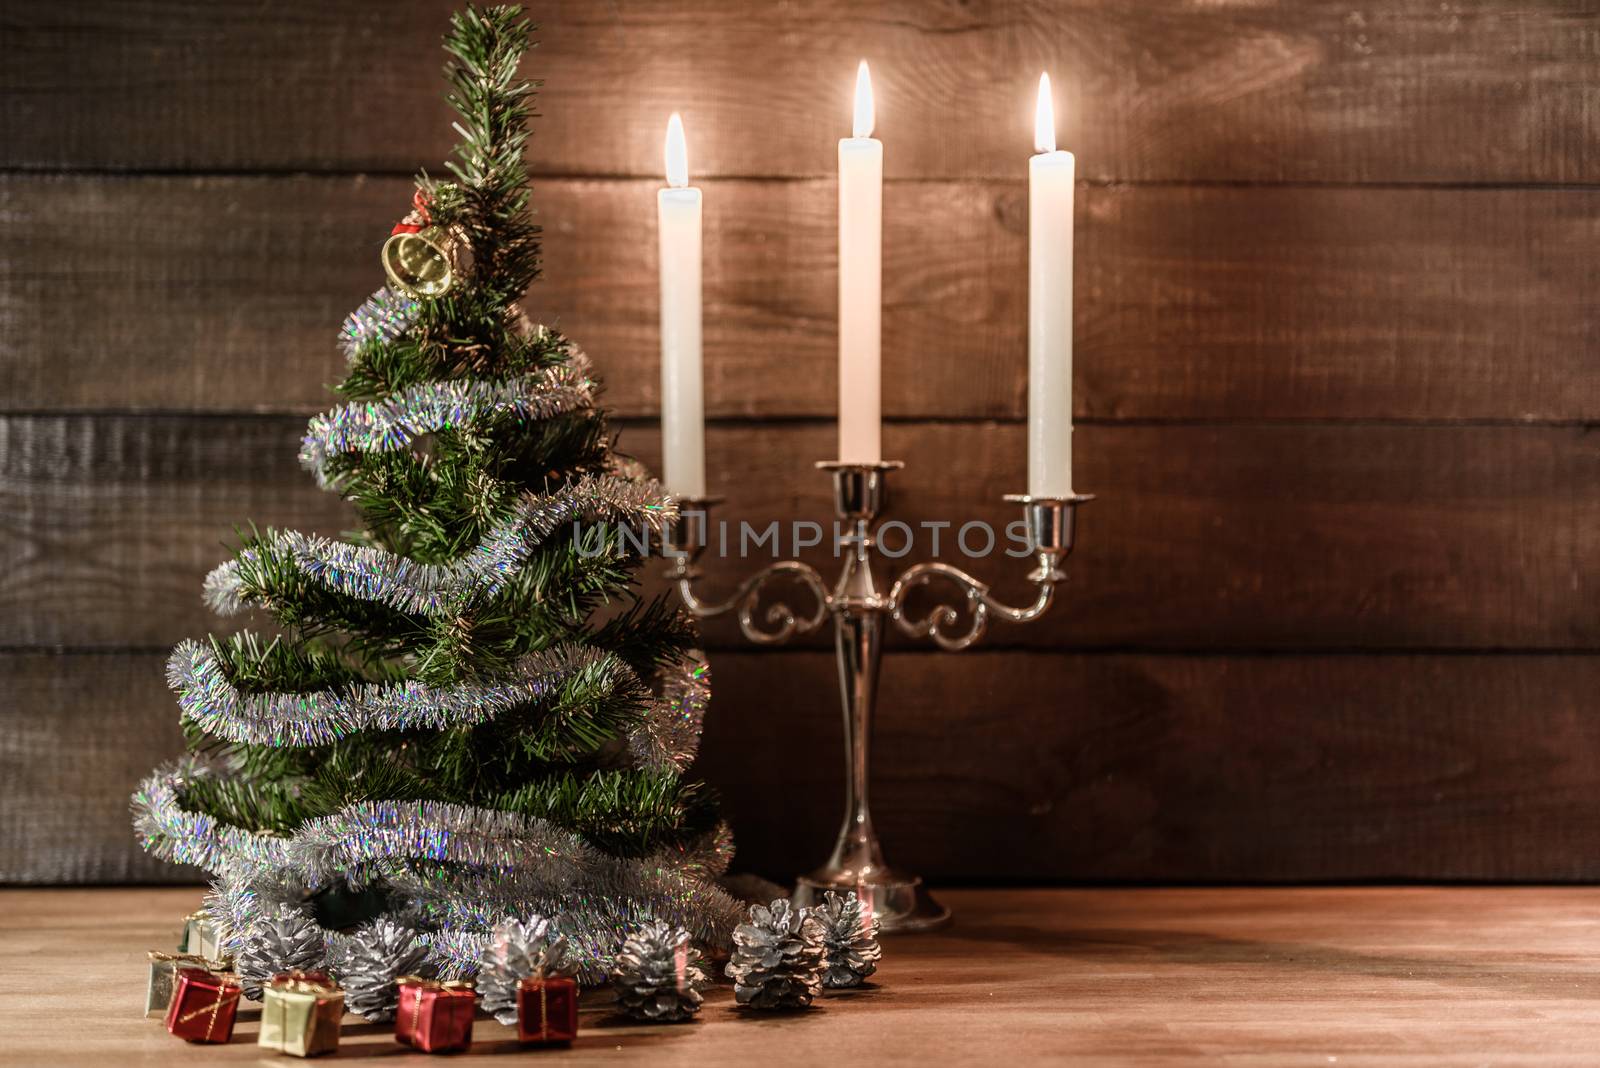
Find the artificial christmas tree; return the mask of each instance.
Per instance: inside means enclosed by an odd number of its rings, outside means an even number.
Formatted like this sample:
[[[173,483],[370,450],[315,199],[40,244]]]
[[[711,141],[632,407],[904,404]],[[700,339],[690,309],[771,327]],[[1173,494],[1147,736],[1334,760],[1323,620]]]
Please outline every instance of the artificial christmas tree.
[[[705,789],[682,775],[693,758],[709,689],[690,626],[671,604],[636,593],[639,549],[622,528],[659,530],[674,517],[671,499],[614,447],[591,368],[577,347],[555,332],[531,325],[516,304],[539,271],[539,230],[530,223],[524,149],[531,86],[517,74],[530,29],[516,8],[461,12],[447,37],[449,101],[461,116],[451,181],[419,178],[414,203],[383,251],[391,281],[349,319],[339,338],[349,363],[340,406],[310,421],[299,459],[321,484],[354,502],[364,529],[341,540],[291,531],[257,530],[206,580],[206,600],[222,614],[257,611],[279,631],[181,643],[168,664],[191,754],[148,778],[134,798],[136,826],[149,851],[214,873],[213,911],[227,951],[260,950],[292,915],[317,919],[324,960],[256,961],[263,979],[272,965],[308,968],[363,960],[360,1003],[382,1016],[393,1012],[388,991],[369,989],[393,947],[350,951],[380,917],[417,932],[425,974],[451,978],[473,973],[496,924],[547,918],[568,944],[579,979],[602,982],[625,936],[651,920],[686,927],[698,941],[725,949],[740,909],[714,882],[729,861],[732,843]]]

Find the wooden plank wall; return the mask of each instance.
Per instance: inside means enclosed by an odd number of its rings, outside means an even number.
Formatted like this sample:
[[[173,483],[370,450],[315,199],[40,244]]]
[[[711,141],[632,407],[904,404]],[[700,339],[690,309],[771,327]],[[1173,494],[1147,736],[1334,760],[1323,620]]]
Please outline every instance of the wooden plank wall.
[[[1033,628],[995,627],[983,648],[956,657],[898,645],[886,665],[875,802],[895,861],[945,880],[1579,880],[1600,877],[1600,358],[1599,10],[1594,3],[1022,0],[548,1],[530,73],[547,81],[532,146],[548,271],[527,306],[581,340],[605,370],[627,445],[652,458],[657,391],[653,204],[664,115],[682,110],[705,203],[710,476],[730,518],[826,518],[826,487],[808,465],[830,453],[835,384],[832,161],[857,57],[872,59],[887,159],[885,281],[886,447],[910,465],[896,485],[900,517],[1011,519],[999,497],[1024,479],[1026,160],[1034,79],[1046,67],[1057,84],[1061,141],[1079,156],[1077,435],[1080,485],[1095,492],[1060,609]],[[0,881],[118,881],[174,877],[131,848],[122,800],[143,770],[177,747],[175,712],[160,675],[166,646],[213,626],[197,594],[235,524],[246,521],[336,531],[347,518],[293,463],[298,431],[340,372],[332,331],[379,279],[375,252],[420,165],[436,168],[451,139],[434,72],[449,0],[85,1],[11,7],[0,24],[0,547]],[[781,878],[825,853],[838,814],[839,738],[826,648],[754,653],[721,624],[708,629],[718,688],[703,770],[725,790],[748,867]],[[1018,564],[978,561],[1004,593],[1024,594]]]

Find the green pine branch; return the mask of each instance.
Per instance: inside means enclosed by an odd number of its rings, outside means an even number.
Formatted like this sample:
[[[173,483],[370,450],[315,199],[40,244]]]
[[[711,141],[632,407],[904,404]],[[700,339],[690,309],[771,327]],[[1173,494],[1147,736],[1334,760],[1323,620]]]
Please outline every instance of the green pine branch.
[[[609,435],[602,415],[580,410],[540,421],[526,421],[506,413],[470,431],[439,431],[401,451],[355,454],[337,459],[329,468],[342,494],[354,503],[369,531],[368,541],[424,563],[452,561],[483,539],[530,492],[549,493],[584,475],[603,473],[609,452]]]
[[[717,802],[714,794],[700,783],[682,781],[677,776],[636,771],[599,772],[585,776],[566,774],[531,783],[496,799],[492,807],[546,819],[582,834],[589,842],[615,855],[640,856],[663,848],[684,846],[713,828],[717,821]]]
[[[531,98],[537,83],[521,79],[518,68],[530,44],[531,25],[518,7],[500,6],[480,11],[469,6],[454,18],[444,46],[452,58],[445,75],[451,87],[447,100],[461,118],[456,128],[462,139],[447,166],[459,184],[463,209],[461,217],[472,239],[479,285],[491,299],[518,300],[538,275],[539,258],[538,229],[528,216],[529,181],[524,159]]]

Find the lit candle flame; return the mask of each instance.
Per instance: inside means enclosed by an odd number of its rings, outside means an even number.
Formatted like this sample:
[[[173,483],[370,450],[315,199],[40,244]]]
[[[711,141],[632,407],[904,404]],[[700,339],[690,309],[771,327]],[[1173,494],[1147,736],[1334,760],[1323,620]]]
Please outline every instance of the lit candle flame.
[[[1056,151],[1055,123],[1050,80],[1047,73],[1042,73],[1040,78],[1036,110],[1035,135],[1035,148],[1038,153],[1048,153]]]
[[[685,188],[688,183],[687,153],[685,136],[681,116],[675,112],[669,118],[665,142],[665,168],[668,185],[673,188]]]
[[[868,63],[864,59],[859,63],[855,89],[853,121],[853,138],[871,138],[875,124],[875,108]]]

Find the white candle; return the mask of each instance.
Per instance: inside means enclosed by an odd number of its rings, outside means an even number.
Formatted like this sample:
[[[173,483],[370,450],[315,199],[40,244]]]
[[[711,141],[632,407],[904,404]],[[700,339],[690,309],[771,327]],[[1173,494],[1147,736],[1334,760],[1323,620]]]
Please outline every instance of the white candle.
[[[881,142],[871,137],[874,121],[874,106],[868,66],[863,59],[858,69],[852,137],[839,141],[839,460],[867,464],[881,460],[881,365],[880,358],[882,190],[883,159]]]
[[[1029,354],[1028,493],[1040,497],[1072,497],[1072,385],[1073,239],[1075,158],[1070,152],[1056,150],[1053,109],[1048,75],[1041,75],[1036,113],[1035,147],[1038,153],[1031,158],[1029,169]]]
[[[663,465],[663,481],[668,492],[679,497],[705,497],[704,428],[702,366],[702,191],[688,186],[686,146],[681,118],[676,112],[669,119],[665,149],[668,187],[658,192],[658,219],[659,223]]]

